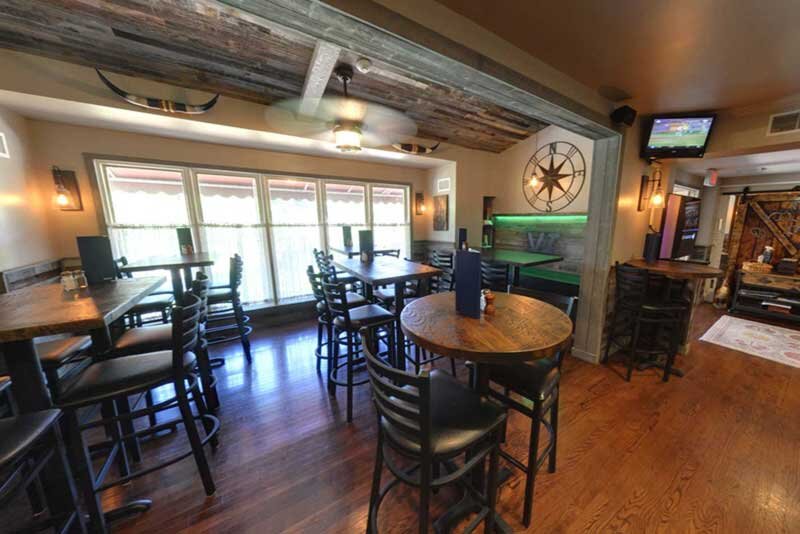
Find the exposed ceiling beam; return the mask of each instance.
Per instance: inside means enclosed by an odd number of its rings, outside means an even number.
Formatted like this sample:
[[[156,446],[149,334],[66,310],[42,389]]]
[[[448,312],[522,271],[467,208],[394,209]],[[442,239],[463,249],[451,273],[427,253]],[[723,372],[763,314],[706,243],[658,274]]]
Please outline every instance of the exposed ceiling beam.
[[[313,115],[319,103],[319,99],[323,96],[329,80],[340,55],[341,51],[340,47],[322,40],[318,40],[316,44],[306,76],[303,88],[302,99],[299,109],[300,114],[308,116]]]

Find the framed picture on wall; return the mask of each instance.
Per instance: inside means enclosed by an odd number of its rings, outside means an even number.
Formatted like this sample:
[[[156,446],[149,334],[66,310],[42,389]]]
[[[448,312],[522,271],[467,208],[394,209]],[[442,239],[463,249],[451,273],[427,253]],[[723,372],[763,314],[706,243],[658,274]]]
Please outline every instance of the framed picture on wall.
[[[433,197],[434,208],[433,221],[433,231],[447,231],[449,228],[449,195],[437,195]]]

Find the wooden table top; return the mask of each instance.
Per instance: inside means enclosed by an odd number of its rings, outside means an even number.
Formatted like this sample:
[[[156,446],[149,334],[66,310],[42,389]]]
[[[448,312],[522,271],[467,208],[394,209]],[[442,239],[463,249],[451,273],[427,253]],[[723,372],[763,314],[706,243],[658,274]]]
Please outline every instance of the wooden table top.
[[[716,268],[707,265],[678,261],[658,260],[653,263],[647,263],[643,258],[638,258],[627,261],[626,264],[636,268],[643,269],[675,279],[692,279],[713,278],[723,275],[722,271]]]
[[[214,260],[209,253],[201,252],[203,253],[164,255],[145,258],[141,260],[133,262],[121,268],[124,271],[131,272],[155,270],[166,269],[176,269],[188,267],[192,267],[209,266],[214,264]]]
[[[563,261],[563,257],[553,255],[531,252],[506,249],[487,249],[480,250],[482,260],[491,262],[525,267],[548,264]]]
[[[362,263],[359,258],[355,258],[339,260],[334,260],[334,265],[369,285],[385,285],[404,282],[417,279],[434,277],[442,273],[440,269],[430,266],[393,257],[381,256],[368,263]]]
[[[446,292],[427,296],[416,300],[407,305],[401,314],[401,326],[407,337],[421,346],[437,354],[482,363],[511,364],[553,356],[568,340],[572,334],[573,326],[569,317],[557,308],[544,302],[520,295],[497,293],[495,301],[496,311],[491,315],[483,315],[478,319],[466,317],[455,313],[455,292]]]
[[[104,327],[124,315],[128,310],[161,285],[165,281],[165,277],[144,277],[135,279],[121,280],[106,283],[70,293],[65,293],[60,283],[35,286],[0,295],[0,342],[19,341],[42,336],[65,333],[76,333]]]

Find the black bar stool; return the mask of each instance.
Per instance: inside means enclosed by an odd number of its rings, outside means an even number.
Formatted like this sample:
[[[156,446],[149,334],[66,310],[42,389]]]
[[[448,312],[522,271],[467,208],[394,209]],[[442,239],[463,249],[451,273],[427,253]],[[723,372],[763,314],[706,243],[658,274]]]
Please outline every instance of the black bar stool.
[[[468,388],[446,373],[435,370],[430,373],[424,371],[417,376],[391,367],[375,356],[376,340],[366,328],[361,333],[378,423],[378,440],[368,515],[367,533],[379,533],[377,518],[380,506],[388,492],[400,482],[420,488],[420,503],[418,513],[420,533],[428,533],[430,494],[440,487],[457,482],[479,497],[485,505],[466,531],[470,532],[483,519],[486,532],[493,532],[494,512],[497,488],[498,452],[502,427],[506,419],[505,410],[491,401],[482,399],[478,393]],[[482,488],[473,488],[468,481],[473,470],[482,467],[487,456],[490,460],[487,486],[485,496]],[[395,478],[381,489],[381,480],[384,463]],[[411,469],[398,466],[391,453],[413,461]],[[455,465],[455,458],[468,453],[468,458],[461,466]],[[442,463],[446,468],[446,474],[439,475]]]
[[[321,371],[321,361],[325,359],[328,363],[327,375],[330,376],[332,368],[332,361],[333,319],[328,309],[323,288],[324,273],[315,273],[313,267],[309,265],[307,269],[307,275],[316,303],[316,310],[318,322],[317,335],[317,345],[315,349],[316,365],[317,371]],[[366,298],[357,293],[347,292],[347,302],[353,308],[367,304]],[[329,382],[329,390],[335,394],[335,386]]]
[[[201,381],[203,392],[208,408],[213,411],[218,409],[220,405],[216,387],[216,378],[213,373],[208,352],[208,343],[206,339],[207,303],[207,298],[210,282],[205,274],[198,272],[192,283],[192,288],[190,293],[200,298],[201,302],[200,322],[198,340],[198,344],[194,351],[197,358],[197,368]],[[173,345],[173,328],[171,324],[134,328],[123,332],[113,345],[109,357],[121,357],[159,351],[170,351]],[[148,407],[153,405],[152,396],[149,391],[146,398]],[[150,417],[152,426],[156,424],[156,416],[154,412]]]
[[[556,457],[558,426],[558,405],[560,385],[560,370],[564,355],[569,353],[571,346],[564,348],[552,358],[546,358],[515,365],[498,365],[489,367],[489,379],[503,388],[503,393],[491,388],[488,393],[508,407],[530,418],[531,422],[527,462],[522,462],[503,449],[499,452],[508,462],[526,474],[525,491],[522,522],[526,527],[530,526],[531,520],[536,476],[540,467],[548,459],[548,472],[553,473],[556,469]],[[577,309],[577,298],[516,287],[512,287],[512,293],[530,297],[549,303],[559,308],[570,317],[574,325]],[[541,426],[548,432],[548,444],[542,453],[538,454]],[[511,392],[531,401],[532,408],[512,397]]]
[[[607,362],[612,344],[616,345],[628,354],[626,380],[630,382],[634,367],[645,357],[651,359],[664,355],[666,359],[662,381],[668,381],[679,345],[690,305],[685,300],[675,300],[671,294],[665,294],[655,290],[650,283],[649,271],[617,263],[615,267],[616,291],[612,315],[608,331],[608,337],[603,360]],[[662,283],[661,279],[656,279],[658,284]]]
[[[71,509],[65,517],[50,517],[45,521],[27,525],[21,532],[34,532],[50,528],[59,533],[77,532],[86,533],[84,517],[78,506],[74,483],[62,440],[58,423],[61,414],[60,410],[46,410],[0,419],[0,472],[6,474],[0,484],[0,508],[5,507],[21,489],[40,491],[39,474],[48,463],[57,462],[67,480],[68,498]],[[40,493],[37,501],[46,502]],[[13,526],[6,524],[1,529]]]
[[[208,303],[209,307],[207,323],[207,337],[209,345],[228,342],[239,339],[248,363],[252,363],[249,335],[252,331],[252,326],[249,325],[250,317],[245,314],[242,306],[239,289],[242,283],[243,269],[243,261],[239,255],[235,254],[230,260],[229,281],[227,285],[212,286],[208,293]],[[223,358],[213,358],[211,362],[219,366],[225,362]],[[235,329],[235,333],[225,334]]]
[[[485,289],[490,289],[493,291],[500,291],[507,292],[510,286],[509,281],[509,266],[506,264],[495,264],[481,260],[481,287]]]
[[[347,422],[351,422],[353,409],[352,404],[354,386],[365,384],[367,379],[354,380],[354,373],[358,367],[364,365],[364,359],[362,355],[362,341],[359,331],[365,327],[373,330],[380,329],[384,331],[388,358],[394,352],[395,315],[387,310],[375,304],[368,304],[353,308],[348,300],[348,292],[344,283],[334,281],[335,274],[331,271],[323,282],[323,288],[328,310],[331,316],[333,325],[333,349],[331,371],[329,377],[329,388],[335,393],[335,386],[342,386],[346,388],[347,396]],[[346,351],[344,363],[339,363],[340,353],[342,346]],[[339,377],[339,372],[343,367],[347,375],[343,382]]]
[[[200,391],[199,380],[195,372],[196,358],[193,352],[198,345],[201,304],[199,297],[187,293],[183,306],[172,308],[173,346],[171,351],[161,351],[103,360],[92,364],[54,402],[65,411],[67,436],[71,464],[75,470],[84,501],[89,511],[92,529],[99,532],[105,531],[106,516],[103,512],[99,496],[100,492],[170,465],[193,455],[207,495],[215,493],[215,486],[203,449],[206,443],[216,446],[219,420],[209,413]],[[176,455],[154,466],[131,471],[127,459],[129,443],[175,425],[183,424],[190,442],[190,450]],[[82,424],[78,416],[79,410],[97,405],[124,406],[130,396],[141,396],[147,391],[170,383],[175,389],[176,396],[151,407],[127,412],[102,412],[101,419]],[[109,452],[100,470],[95,473],[84,432],[99,427],[105,427],[110,437],[109,442],[102,444]],[[181,416],[179,420],[136,431],[132,425],[135,419],[147,416],[154,411],[162,411],[178,406]],[[133,512],[140,512],[150,508],[150,501],[137,501],[110,513],[109,520]],[[110,482],[104,482],[114,460],[118,460],[119,476]],[[202,440],[195,425],[198,420],[203,424],[206,435]],[[190,403],[193,399],[199,415],[193,415]]]

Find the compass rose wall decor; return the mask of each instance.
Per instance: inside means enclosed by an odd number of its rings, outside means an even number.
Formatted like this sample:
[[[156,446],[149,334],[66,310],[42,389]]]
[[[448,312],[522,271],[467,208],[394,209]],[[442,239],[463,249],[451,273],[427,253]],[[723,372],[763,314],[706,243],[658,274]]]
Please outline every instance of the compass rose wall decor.
[[[529,160],[524,170],[522,180],[522,187],[526,200],[535,210],[543,212],[556,212],[562,210],[571,204],[579,195],[584,185],[586,174],[586,166],[583,154],[574,144],[564,141],[554,141],[538,149]]]

